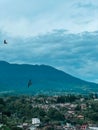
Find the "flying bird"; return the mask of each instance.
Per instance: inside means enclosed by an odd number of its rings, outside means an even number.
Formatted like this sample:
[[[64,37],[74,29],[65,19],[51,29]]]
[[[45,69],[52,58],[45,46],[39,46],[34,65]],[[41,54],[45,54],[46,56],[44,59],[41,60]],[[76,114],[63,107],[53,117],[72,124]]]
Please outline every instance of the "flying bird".
[[[7,44],[7,42],[8,41],[4,40],[4,44]]]
[[[28,82],[28,88],[32,85],[32,81],[30,79]]]

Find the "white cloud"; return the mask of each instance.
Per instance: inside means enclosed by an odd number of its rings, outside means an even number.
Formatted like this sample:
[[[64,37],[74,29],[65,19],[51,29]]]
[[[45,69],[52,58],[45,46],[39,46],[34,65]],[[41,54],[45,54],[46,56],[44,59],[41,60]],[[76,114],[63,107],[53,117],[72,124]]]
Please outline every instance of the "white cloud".
[[[98,2],[97,0],[93,1],[91,0],[83,1],[73,0],[66,1],[68,0],[60,0],[62,1],[56,0],[52,0],[48,1],[42,0],[37,1],[33,0],[28,1],[24,0],[18,1],[20,0],[15,1],[11,0],[1,0],[0,3],[0,30],[1,30],[8,33],[9,35],[25,37],[29,36],[34,35],[34,36],[39,34],[44,33],[51,31],[55,29],[66,29],[70,31],[75,33],[85,31],[94,31],[98,29],[98,21],[97,23],[98,15],[98,10],[97,5],[98,7]]]
[[[61,69],[68,73],[86,80],[91,81],[97,81],[98,65],[98,57],[97,59],[98,51],[98,32],[95,32],[91,33],[87,32],[79,34],[71,34],[65,30],[55,30],[54,32],[48,33],[44,35],[40,35],[37,37],[30,37],[26,39],[16,38],[8,38],[9,40],[9,44],[6,46],[2,44],[1,43],[0,52],[0,60],[4,60],[10,62],[18,63],[43,64],[47,64]]]

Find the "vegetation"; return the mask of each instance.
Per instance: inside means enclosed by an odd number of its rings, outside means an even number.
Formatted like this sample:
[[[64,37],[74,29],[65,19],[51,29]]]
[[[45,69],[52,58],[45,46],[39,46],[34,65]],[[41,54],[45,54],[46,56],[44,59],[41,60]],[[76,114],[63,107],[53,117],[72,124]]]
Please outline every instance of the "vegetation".
[[[4,130],[22,130],[22,128],[18,128],[17,125],[25,123],[31,124],[32,117],[33,118],[38,118],[41,120],[41,124],[42,126],[47,124],[47,125],[51,124],[52,125],[46,127],[47,130],[50,129],[54,129],[54,127],[50,127],[53,125],[57,125],[66,124],[66,122],[68,122],[74,125],[78,124],[82,125],[83,124],[90,124],[88,123],[97,124],[98,122],[98,100],[94,96],[88,95],[89,96],[81,95],[72,95],[54,96],[47,96],[42,95],[38,96],[2,96],[0,99],[0,122],[4,124],[0,129],[1,130],[2,130],[2,127],[3,127]]]

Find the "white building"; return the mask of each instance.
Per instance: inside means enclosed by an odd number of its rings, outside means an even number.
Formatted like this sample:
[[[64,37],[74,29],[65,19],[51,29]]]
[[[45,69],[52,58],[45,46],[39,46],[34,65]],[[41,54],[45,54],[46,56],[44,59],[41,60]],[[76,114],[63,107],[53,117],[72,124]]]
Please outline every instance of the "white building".
[[[0,124],[0,129],[3,125],[4,124]]]
[[[39,118],[32,118],[32,125],[37,126],[41,125],[39,124],[41,123]]]
[[[98,127],[89,127],[90,130],[98,130]]]

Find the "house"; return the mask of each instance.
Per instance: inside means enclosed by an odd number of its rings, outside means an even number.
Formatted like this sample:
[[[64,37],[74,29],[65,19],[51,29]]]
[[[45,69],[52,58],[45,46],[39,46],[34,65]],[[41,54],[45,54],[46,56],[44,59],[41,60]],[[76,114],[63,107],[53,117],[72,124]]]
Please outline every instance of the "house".
[[[83,130],[87,130],[87,125],[82,125],[80,129]]]
[[[23,123],[22,127],[23,125],[23,129],[27,129],[28,127],[28,123]],[[20,128],[22,128],[21,126]]]
[[[76,130],[74,126],[73,127],[70,123],[66,123],[65,127],[64,125],[63,128],[65,130]]]
[[[0,128],[4,125],[0,123]]]
[[[87,108],[86,104],[81,104],[81,109],[83,110],[87,109]]]
[[[89,130],[98,130],[98,127],[89,127]]]
[[[39,118],[32,118],[32,125],[38,127],[40,124],[41,123]]]
[[[78,115],[77,118],[82,119],[84,119],[84,116],[80,115]]]
[[[68,113],[74,115],[75,113],[75,111],[68,111]]]

